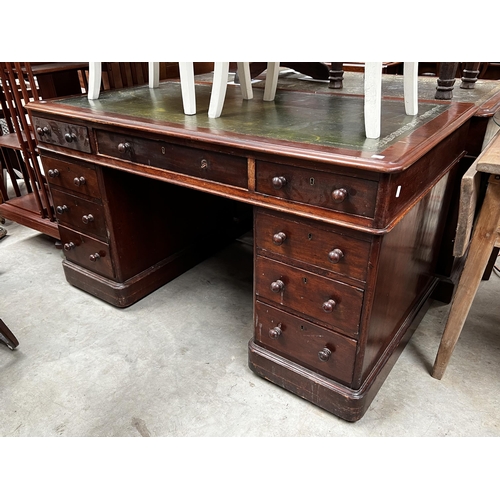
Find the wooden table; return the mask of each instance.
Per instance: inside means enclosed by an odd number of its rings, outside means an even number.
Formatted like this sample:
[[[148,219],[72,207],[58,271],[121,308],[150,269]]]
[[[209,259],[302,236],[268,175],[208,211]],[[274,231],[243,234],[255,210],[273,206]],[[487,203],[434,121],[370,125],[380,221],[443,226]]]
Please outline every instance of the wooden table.
[[[254,332],[249,344],[249,366],[255,373],[348,421],[361,419],[425,311],[427,300],[439,281],[435,272],[457,164],[465,153],[468,129],[477,106],[467,103],[421,102],[418,117],[405,116],[402,99],[383,100],[382,136],[377,141],[364,138],[363,98],[356,96],[289,91],[278,92],[275,102],[263,102],[258,87],[252,101],[242,101],[238,87],[229,86],[223,115],[216,120],[207,118],[210,85],[197,84],[197,116],[183,115],[179,83],[165,81],[158,89],[140,88],[103,93],[98,102],[77,97],[30,104],[40,150],[58,214],[59,227],[66,257],[62,265],[69,283],[121,308],[128,306],[170,280],[246,227],[249,210],[254,233]]]
[[[489,145],[471,168],[476,171],[477,176],[484,175],[489,179],[484,199],[478,215],[464,268],[458,284],[457,290],[452,302],[448,318],[433,368],[432,377],[442,379],[467,317],[493,249],[500,247],[500,134],[498,134]],[[473,182],[466,184],[473,186]]]

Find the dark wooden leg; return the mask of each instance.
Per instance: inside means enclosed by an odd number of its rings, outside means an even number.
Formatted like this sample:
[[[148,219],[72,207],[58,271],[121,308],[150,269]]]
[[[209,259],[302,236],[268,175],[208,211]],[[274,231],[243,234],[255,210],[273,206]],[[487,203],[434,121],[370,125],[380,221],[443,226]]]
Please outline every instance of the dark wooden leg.
[[[435,99],[451,100],[453,96],[453,89],[455,81],[456,72],[458,67],[458,62],[440,62],[440,68],[437,82],[437,86],[436,90]]]
[[[343,66],[343,62],[330,62],[329,81],[329,88],[336,89],[343,89],[343,73],[344,75]]]
[[[0,320],[0,342],[2,342],[7,345],[10,349],[14,349],[20,344],[14,335],[1,319]]]
[[[484,273],[481,280],[485,281],[489,280],[499,254],[499,248],[494,248],[492,252],[489,260]]]
[[[465,67],[463,71],[462,80],[462,84],[461,82],[460,88],[465,89],[473,89],[478,78],[479,72],[479,68],[480,62],[474,62],[472,63],[465,63]]]

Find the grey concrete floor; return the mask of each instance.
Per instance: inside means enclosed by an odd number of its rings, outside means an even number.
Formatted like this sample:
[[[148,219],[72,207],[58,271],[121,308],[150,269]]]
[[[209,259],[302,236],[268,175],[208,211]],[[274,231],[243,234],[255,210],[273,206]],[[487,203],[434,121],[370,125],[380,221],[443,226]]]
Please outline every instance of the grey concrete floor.
[[[7,221],[8,234],[0,243],[0,316],[21,343],[15,352],[0,344],[0,435],[4,437],[63,436],[88,437],[111,436],[175,436],[330,437],[409,436],[422,437],[455,436],[498,437],[500,433],[500,310],[498,306],[500,279],[494,272],[490,280],[482,284],[442,382],[430,376],[449,306],[435,301],[362,420],[350,424],[256,376],[247,366],[247,344],[252,335],[252,248],[245,240],[233,244],[127,309],[117,309],[67,284],[61,264],[63,252],[55,247],[53,240],[30,229]]]

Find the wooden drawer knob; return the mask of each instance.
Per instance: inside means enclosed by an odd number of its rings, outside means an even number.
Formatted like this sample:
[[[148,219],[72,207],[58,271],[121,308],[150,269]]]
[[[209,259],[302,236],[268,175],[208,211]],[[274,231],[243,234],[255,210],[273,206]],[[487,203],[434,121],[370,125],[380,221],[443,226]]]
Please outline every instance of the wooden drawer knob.
[[[280,327],[280,325],[277,326],[269,330],[269,337],[272,339],[276,339],[280,337],[282,333],[282,331]]]
[[[52,170],[48,170],[48,173],[49,177],[54,178],[59,177],[60,173],[58,170],[59,169],[50,169]]]
[[[70,251],[74,249],[75,248],[75,244],[72,242],[71,242],[64,244],[64,246],[63,247],[65,251]]]
[[[95,262],[101,258],[99,257],[101,257],[99,253],[94,253],[89,256],[90,261]]]
[[[81,186],[86,184],[86,180],[85,177],[81,176],[82,177],[75,177],[73,183],[77,186]]]
[[[323,310],[327,313],[331,313],[335,308],[336,306],[336,302],[332,299],[327,300],[329,301],[324,302],[322,306]]]
[[[94,221],[94,218],[92,214],[90,214],[82,216],[82,222],[85,224],[87,224]]]
[[[274,244],[278,245],[282,245],[285,242],[286,238],[286,234],[283,232],[279,232],[273,235],[273,240]]]
[[[328,257],[331,262],[335,264],[339,262],[344,256],[343,251],[339,249],[335,249],[330,252],[329,251]]]
[[[36,131],[40,137],[46,136],[50,136],[51,135],[51,131],[48,127],[44,126],[46,127],[37,127]]]
[[[56,212],[60,215],[61,215],[69,210],[67,206],[65,205],[61,205],[63,206],[57,206],[56,208]]]
[[[287,183],[287,181],[285,177],[281,176],[277,176],[272,179],[272,181],[273,187],[276,189],[280,189],[284,187]]]
[[[332,352],[331,350],[326,347],[324,348],[318,352],[318,357],[320,361],[325,362],[329,360],[331,356]]]
[[[66,133],[64,137],[66,141],[66,142],[70,143],[75,142],[77,141],[77,137],[75,133]]]
[[[283,281],[278,279],[277,281],[272,282],[270,287],[272,292],[277,293],[278,293],[284,290],[285,285]]]
[[[334,202],[336,203],[340,203],[344,201],[347,197],[347,190],[343,188],[339,188],[341,189],[335,189],[332,193],[332,197]]]
[[[132,151],[132,147],[130,143],[126,142],[122,143],[119,143],[118,146],[118,151],[121,153],[125,153],[130,152]]]

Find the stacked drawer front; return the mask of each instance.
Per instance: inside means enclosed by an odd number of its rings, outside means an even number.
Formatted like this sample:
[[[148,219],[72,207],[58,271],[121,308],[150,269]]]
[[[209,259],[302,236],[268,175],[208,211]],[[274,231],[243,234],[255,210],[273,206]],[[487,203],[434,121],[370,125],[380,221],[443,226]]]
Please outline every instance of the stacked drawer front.
[[[57,217],[64,253],[67,259],[72,262],[108,278],[114,278],[114,274],[110,256],[109,238],[104,210],[96,170],[92,165],[87,165],[72,163],[49,157],[44,157],[43,162],[47,173]]]
[[[255,244],[256,248],[255,275],[256,306],[255,311],[256,342],[289,359],[338,381],[349,384],[352,380],[361,316],[371,243],[370,238],[360,239],[335,231],[332,226],[291,216],[274,217],[270,211],[255,210]]]

